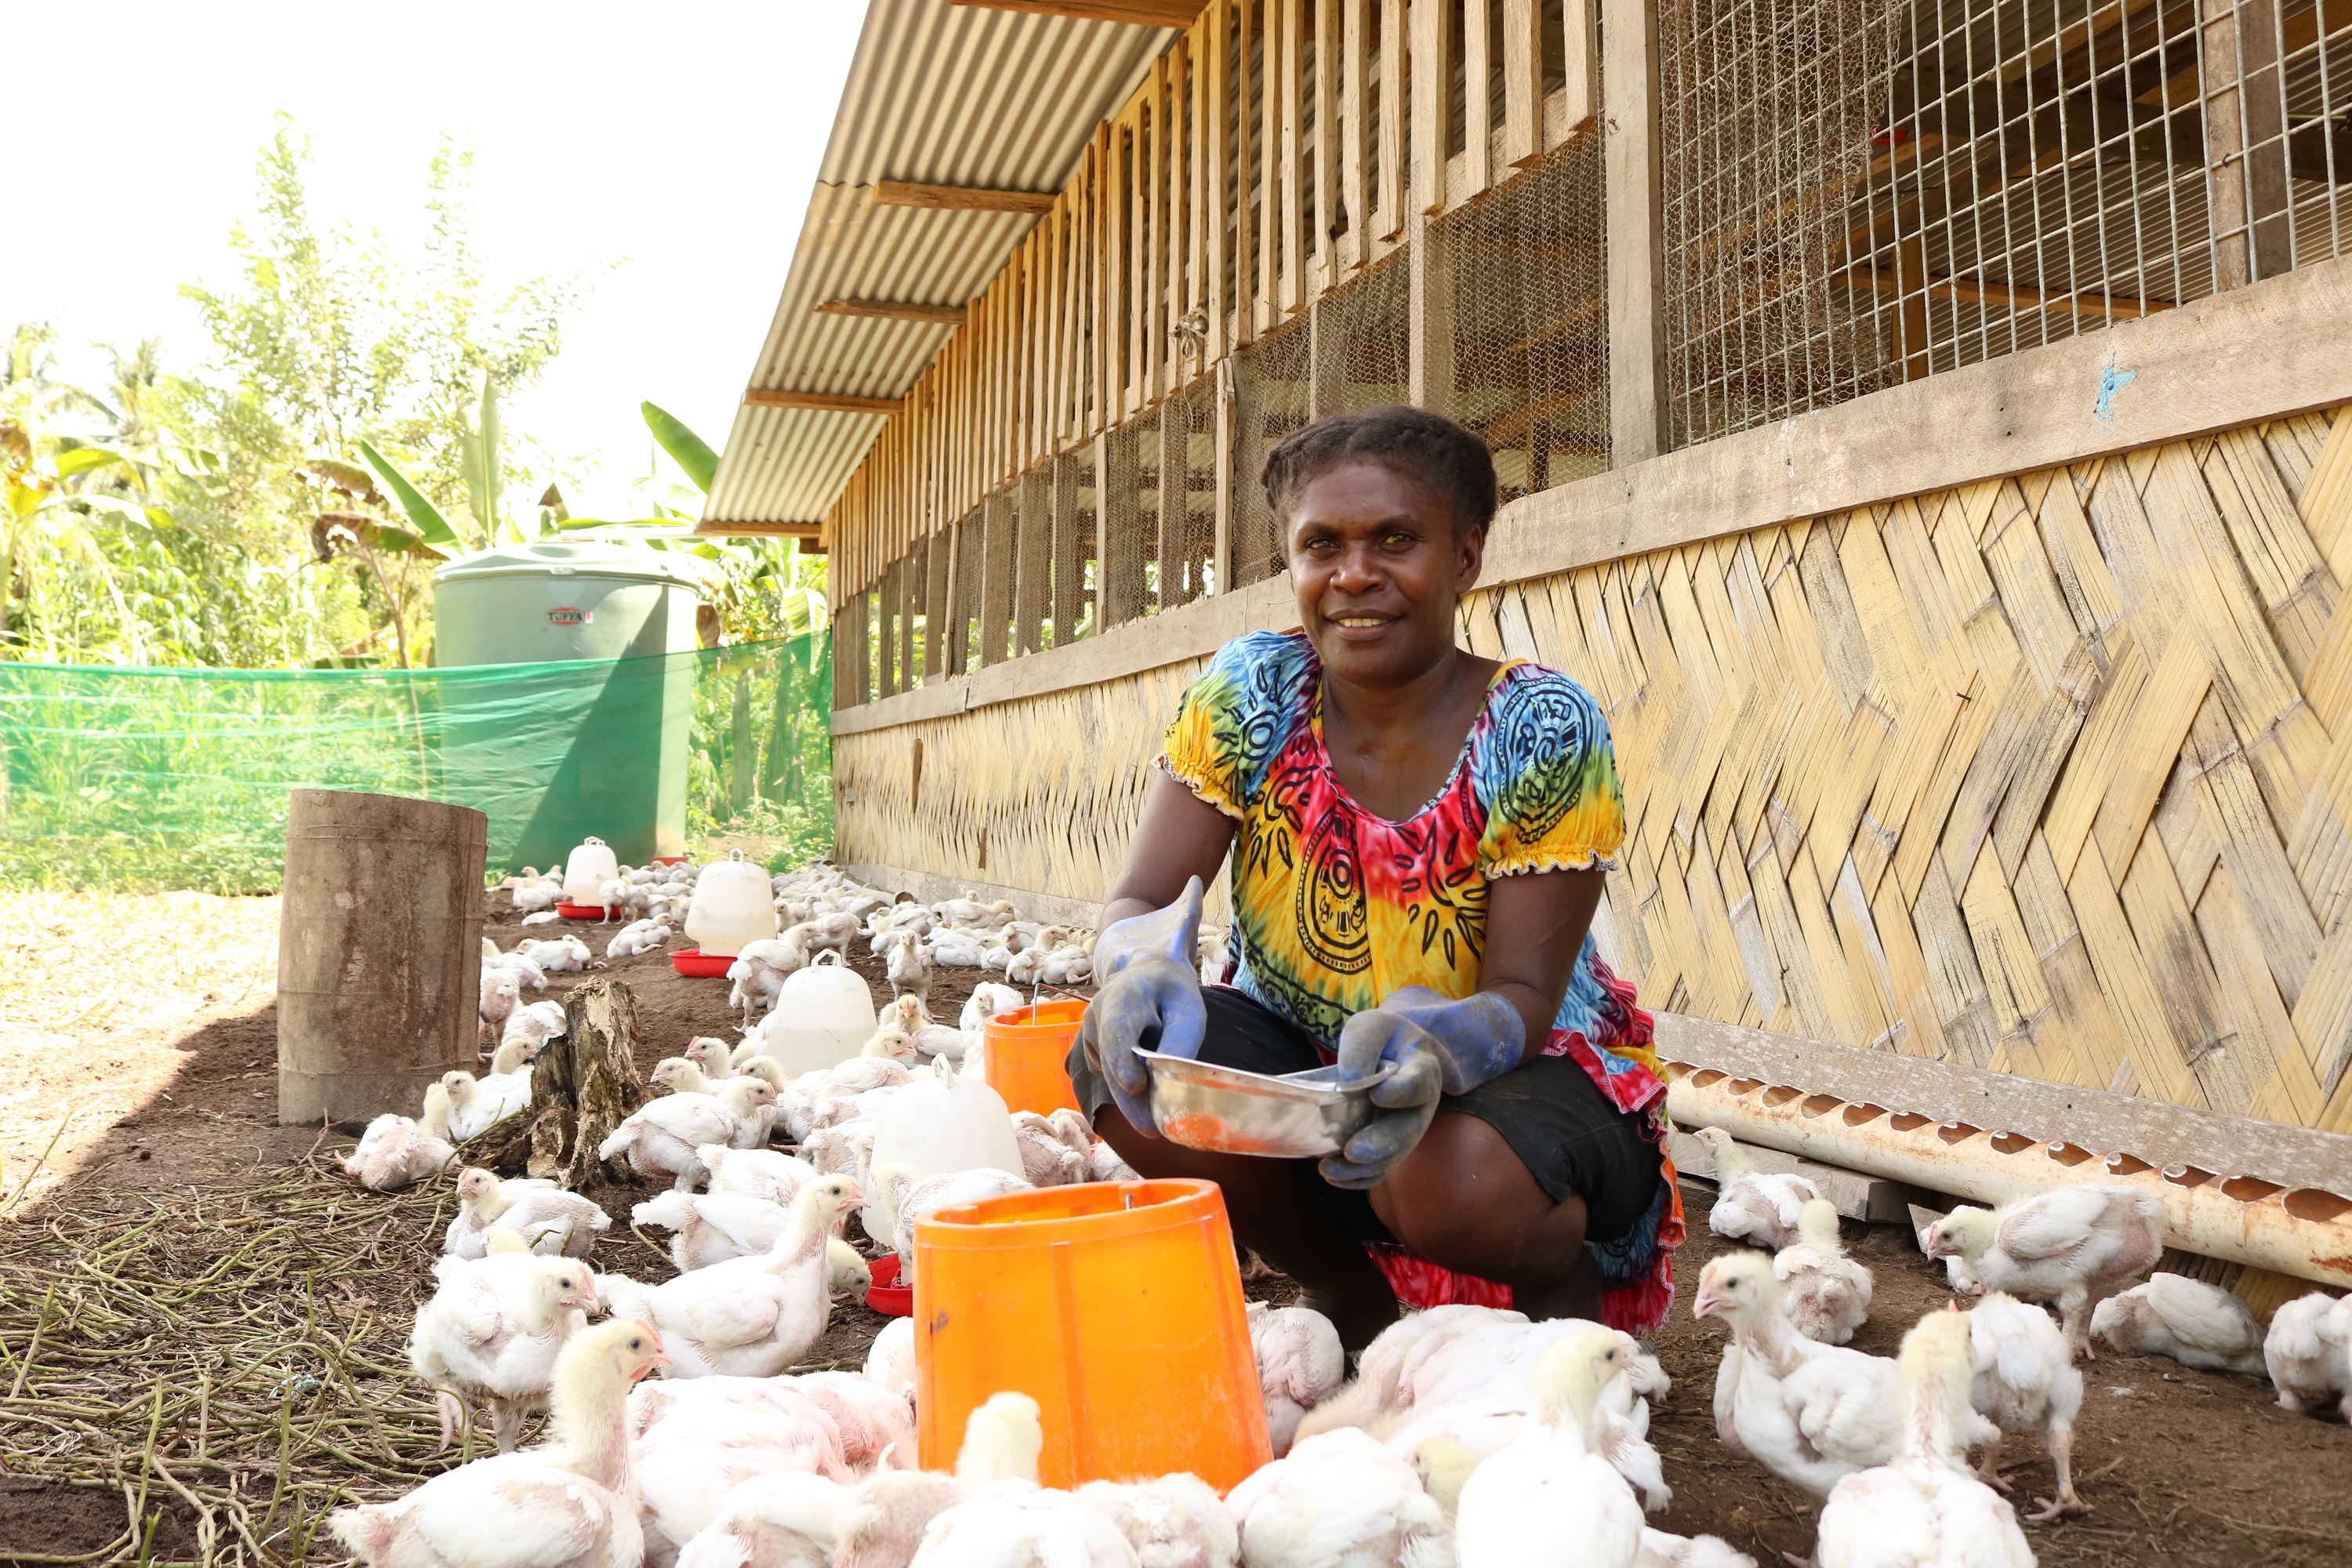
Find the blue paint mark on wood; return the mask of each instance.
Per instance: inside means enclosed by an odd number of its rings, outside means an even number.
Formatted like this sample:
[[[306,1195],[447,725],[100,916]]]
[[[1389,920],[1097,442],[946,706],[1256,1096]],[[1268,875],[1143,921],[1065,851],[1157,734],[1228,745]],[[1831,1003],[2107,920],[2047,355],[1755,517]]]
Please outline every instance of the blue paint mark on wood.
[[[2093,411],[2094,424],[2103,429],[2113,430],[2116,426],[2113,406],[2114,398],[2119,391],[2137,380],[2138,374],[2135,370],[2119,368],[2115,355],[2111,353],[2103,370],[2098,394]]]

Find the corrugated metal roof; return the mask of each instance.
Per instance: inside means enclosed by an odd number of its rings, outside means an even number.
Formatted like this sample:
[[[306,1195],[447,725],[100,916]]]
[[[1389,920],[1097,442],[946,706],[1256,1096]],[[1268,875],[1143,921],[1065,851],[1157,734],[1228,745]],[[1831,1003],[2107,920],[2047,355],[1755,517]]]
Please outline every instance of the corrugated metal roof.
[[[780,302],[746,386],[750,388],[894,397],[904,394],[953,330],[952,326],[813,314],[815,306],[843,297],[960,305],[982,291],[1034,219],[1031,215],[875,206],[870,187],[877,179],[1055,192],[1067,183],[1097,124],[1128,98],[1173,35],[1167,29],[956,6],[944,0],[872,0]],[[704,523],[818,521],[830,507],[886,420],[882,415],[739,407],[703,516]]]

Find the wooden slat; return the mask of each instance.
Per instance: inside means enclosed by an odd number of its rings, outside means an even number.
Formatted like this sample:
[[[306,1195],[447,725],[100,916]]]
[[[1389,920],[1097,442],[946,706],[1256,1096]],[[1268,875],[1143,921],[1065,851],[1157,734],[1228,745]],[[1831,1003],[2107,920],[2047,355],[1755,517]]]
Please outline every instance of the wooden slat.
[[[1505,110],[1502,159],[1512,167],[1525,167],[1540,158],[1543,151],[1542,5],[1539,0],[1503,0],[1501,56],[1504,70]],[[1580,9],[1580,0],[1567,0],[1570,13]]]
[[[771,408],[889,415],[899,413],[904,406],[904,399],[770,389],[752,388],[743,393],[741,401],[744,406]]]
[[[1310,185],[1312,199],[1310,246],[1312,265],[1307,293],[1311,300],[1337,281],[1339,270],[1336,242],[1340,196],[1339,143],[1345,43],[1341,17],[1343,0],[1313,0],[1314,89],[1313,142]]]
[[[1493,64],[1488,7],[1485,0],[1461,0],[1460,7],[1463,38],[1463,106],[1465,124],[1462,188],[1447,190],[1446,204],[1454,206],[1486,191],[1491,183],[1490,75]]]
[[[1369,178],[1371,82],[1368,79],[1373,12],[1371,0],[1340,0],[1343,15],[1340,41],[1342,80],[1339,124],[1340,197],[1349,223],[1340,251],[1341,265],[1351,273],[1369,260],[1372,230]]]
[[[872,186],[874,203],[877,205],[934,209],[1043,214],[1050,209],[1057,193],[889,180],[878,180]]]
[[[1441,211],[1445,202],[1445,143],[1452,71],[1450,14],[1455,0],[1412,0],[1409,17],[1411,61],[1409,214],[1425,214]]]
[[[1306,301],[1307,206],[1312,187],[1304,181],[1305,170],[1304,39],[1303,0],[1273,0],[1276,20],[1273,43],[1277,64],[1269,82],[1270,104],[1276,109],[1279,139],[1269,141],[1269,148],[1279,148],[1280,174],[1278,182],[1269,180],[1269,203],[1277,205],[1280,215],[1276,264],[1279,269],[1276,302],[1277,318],[1300,310]]]
[[[1407,128],[1410,119],[1407,87],[1409,51],[1406,0],[1381,0],[1378,85],[1378,182],[1373,237],[1391,240],[1402,232],[1406,220],[1406,186]]]

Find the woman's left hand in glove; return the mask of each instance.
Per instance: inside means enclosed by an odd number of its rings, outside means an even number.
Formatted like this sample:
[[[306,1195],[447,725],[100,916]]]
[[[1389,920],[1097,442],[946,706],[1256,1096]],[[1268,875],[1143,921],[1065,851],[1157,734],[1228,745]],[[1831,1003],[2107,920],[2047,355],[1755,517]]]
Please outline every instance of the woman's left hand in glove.
[[[1327,1181],[1342,1187],[1368,1188],[1385,1179],[1414,1149],[1434,1116],[1442,1094],[1459,1095],[1519,1065],[1526,1045],[1526,1024],[1518,1010],[1501,995],[1488,992],[1450,1001],[1427,987],[1409,986],[1393,993],[1381,1006],[1355,1016],[1343,1026],[1337,1051],[1341,1079],[1369,1079],[1386,1062],[1396,1071],[1370,1090],[1370,1100],[1382,1111],[1350,1139],[1342,1152],[1323,1158],[1318,1168]]]

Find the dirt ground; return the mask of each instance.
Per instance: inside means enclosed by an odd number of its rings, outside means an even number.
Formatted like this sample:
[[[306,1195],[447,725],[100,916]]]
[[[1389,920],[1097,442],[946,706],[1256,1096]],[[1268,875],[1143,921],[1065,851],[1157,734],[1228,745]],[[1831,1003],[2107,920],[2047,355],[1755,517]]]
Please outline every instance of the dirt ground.
[[[155,909],[191,933],[186,952],[167,947],[125,975],[89,981],[50,950],[69,934],[93,957],[105,940],[80,911],[9,904],[7,1014],[0,1031],[0,1214],[63,1118],[68,1125],[0,1239],[0,1563],[129,1560],[141,1555],[127,1521],[147,1520],[149,1561],[194,1560],[200,1552],[197,1511],[164,1488],[58,1481],[59,1469],[13,1458],[104,1447],[100,1402],[156,1408],[163,1455],[176,1453],[161,1383],[178,1384],[180,1370],[141,1374],[139,1357],[182,1353],[169,1338],[208,1298],[143,1321],[130,1263],[110,1307],[122,1324],[79,1352],[58,1328],[35,1352],[22,1289],[128,1215],[185,1217],[184,1232],[149,1260],[159,1279],[233,1278],[257,1226],[316,1211],[374,1227],[330,1316],[317,1304],[327,1285],[299,1256],[251,1289],[297,1292],[284,1342],[298,1370],[322,1321],[337,1329],[327,1359],[351,1358],[352,1394],[320,1391],[312,1432],[333,1432],[353,1401],[365,1405],[373,1436],[291,1437],[274,1450],[289,1500],[263,1559],[331,1558],[306,1531],[336,1500],[390,1494],[456,1457],[431,1451],[432,1410],[401,1366],[408,1310],[424,1292],[446,1194],[362,1194],[333,1180],[322,1160],[347,1139],[275,1125],[274,900],[205,900]],[[2352,1429],[2281,1412],[2260,1381],[2193,1372],[2167,1362],[2105,1356],[2088,1368],[2075,1472],[2092,1515],[2026,1529],[2042,1563],[2121,1568],[2160,1561],[2190,1568],[2340,1564],[2352,1559]],[[1767,1564],[1811,1546],[1811,1500],[1725,1452],[1713,1433],[1708,1400],[1723,1333],[1687,1316],[1698,1270],[1717,1247],[1703,1228],[1709,1188],[1686,1184],[1695,1237],[1678,1258],[1679,1304],[1655,1348],[1677,1386],[1655,1411],[1652,1431],[1677,1499],[1658,1527],[1721,1534]],[[728,1032],[725,982],[678,978],[661,954],[592,969],[627,980],[638,1000],[644,1068],[696,1035]],[[1849,1244],[1877,1273],[1876,1313],[1856,1347],[1892,1355],[1906,1326],[1946,1301],[1939,1276],[1900,1228],[1849,1226]],[[645,1194],[626,1187],[593,1194],[619,1220],[597,1267],[661,1278],[668,1268],[653,1239],[629,1234],[625,1209]],[[854,1306],[841,1311],[809,1366],[857,1366],[885,1317]],[[2006,1456],[2021,1498],[2052,1489],[2051,1466],[2031,1441],[2011,1441]],[[226,1485],[271,1500],[271,1432],[260,1431],[252,1471],[232,1469]],[[930,1005],[952,1019],[979,973],[941,972]],[[233,1337],[194,1377],[232,1379],[247,1372]],[[226,1333],[264,1307],[250,1298],[224,1307]],[[504,948],[529,933],[504,916],[486,930]],[[37,1415],[79,1408],[82,1437]],[[136,1470],[142,1418],[131,1436],[117,1471]],[[1283,1300],[1288,1281],[1254,1281],[1251,1295]],[[854,963],[882,993],[878,961]],[[548,994],[560,995],[583,976],[557,976]]]

